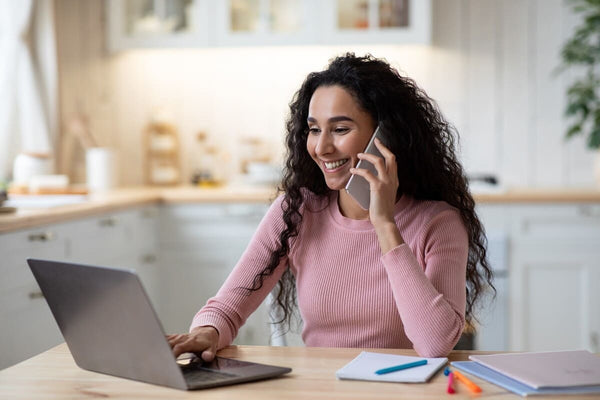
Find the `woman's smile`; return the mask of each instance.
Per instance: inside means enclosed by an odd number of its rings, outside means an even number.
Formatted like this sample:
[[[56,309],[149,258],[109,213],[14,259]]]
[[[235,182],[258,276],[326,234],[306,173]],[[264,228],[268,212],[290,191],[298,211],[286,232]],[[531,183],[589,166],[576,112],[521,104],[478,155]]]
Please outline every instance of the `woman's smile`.
[[[337,172],[343,168],[341,167],[345,167],[348,162],[351,159],[347,158],[345,159],[341,159],[341,160],[326,162],[328,161],[323,161],[323,165],[325,166],[324,170],[330,173]]]

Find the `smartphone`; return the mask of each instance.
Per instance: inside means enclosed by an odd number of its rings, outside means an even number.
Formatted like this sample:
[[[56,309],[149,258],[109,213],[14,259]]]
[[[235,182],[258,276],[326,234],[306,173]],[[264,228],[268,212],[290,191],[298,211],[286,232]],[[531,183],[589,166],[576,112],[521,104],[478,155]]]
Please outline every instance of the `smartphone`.
[[[345,189],[358,203],[363,209],[368,210],[370,203],[370,185],[366,179],[359,175],[352,175],[347,184]],[[377,148],[375,144],[375,138],[379,138],[381,141],[379,125],[375,130],[364,152],[370,154],[383,158],[383,156]],[[378,175],[375,166],[366,160],[359,160],[355,168],[360,168],[367,169],[376,176]]]

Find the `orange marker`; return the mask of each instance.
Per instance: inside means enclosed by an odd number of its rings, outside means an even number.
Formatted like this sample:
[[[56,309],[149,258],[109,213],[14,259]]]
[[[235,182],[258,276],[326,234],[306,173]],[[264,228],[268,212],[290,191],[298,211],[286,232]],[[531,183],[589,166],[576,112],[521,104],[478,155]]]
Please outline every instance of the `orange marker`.
[[[462,374],[456,370],[452,372],[456,378],[463,383],[472,391],[476,393],[478,393],[482,391],[482,389],[477,385],[467,378]]]

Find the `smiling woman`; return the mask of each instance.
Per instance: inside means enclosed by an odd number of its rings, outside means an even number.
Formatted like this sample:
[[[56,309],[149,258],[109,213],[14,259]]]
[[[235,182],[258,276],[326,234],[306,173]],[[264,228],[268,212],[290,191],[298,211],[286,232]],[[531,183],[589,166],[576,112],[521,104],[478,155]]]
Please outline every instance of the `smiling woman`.
[[[195,316],[189,334],[170,336],[175,354],[191,350],[209,361],[217,350],[231,343],[239,328],[278,283],[276,302],[282,323],[289,323],[297,305],[304,324],[302,337],[306,345],[327,347],[413,348],[422,356],[430,357],[447,355],[461,336],[465,322],[472,319],[473,307],[486,285],[491,285],[491,273],[486,258],[485,238],[463,171],[454,154],[454,131],[442,117],[434,103],[411,79],[401,76],[384,60],[347,54],[333,60],[326,70],[309,74],[290,105],[291,114],[287,124],[287,161],[281,187],[283,194],[274,202],[234,270],[220,290]],[[343,189],[353,174],[362,176],[370,186],[370,209],[365,210]],[[374,142],[382,156],[362,153],[378,125],[381,139]],[[376,174],[355,166],[360,159],[371,164],[376,168]]]

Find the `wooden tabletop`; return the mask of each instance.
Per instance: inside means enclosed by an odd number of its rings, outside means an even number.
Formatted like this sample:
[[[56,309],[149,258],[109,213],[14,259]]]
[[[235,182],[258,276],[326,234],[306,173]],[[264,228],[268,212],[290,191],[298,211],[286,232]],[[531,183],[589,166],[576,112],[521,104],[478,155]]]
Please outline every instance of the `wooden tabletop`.
[[[76,366],[65,343],[21,363],[0,371],[0,399],[70,399],[93,398],[126,399],[193,399],[323,399],[436,399],[447,398],[452,400],[477,398],[482,399],[519,399],[520,397],[475,377],[471,377],[482,389],[482,393],[474,395],[462,384],[455,384],[457,394],[451,395],[446,393],[447,378],[440,371],[427,384],[407,384],[336,380],[335,372],[359,354],[362,349],[249,346],[231,346],[219,352],[220,356],[269,364],[291,367],[293,372],[280,378],[225,387],[187,392],[123,379],[82,370]],[[469,354],[482,352],[455,351],[448,356],[451,361],[466,360]],[[386,349],[378,350],[368,349],[372,351],[415,356],[415,351]],[[598,396],[570,396],[569,399],[598,399]],[[556,397],[536,396],[536,399],[557,399]]]

